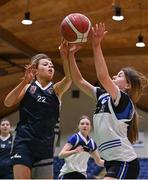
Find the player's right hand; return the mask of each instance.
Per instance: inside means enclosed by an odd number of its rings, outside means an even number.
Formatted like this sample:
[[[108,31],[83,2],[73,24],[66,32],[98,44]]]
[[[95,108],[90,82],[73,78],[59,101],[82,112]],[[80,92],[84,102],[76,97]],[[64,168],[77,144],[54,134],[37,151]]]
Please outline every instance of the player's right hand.
[[[81,146],[79,146],[75,148],[76,153],[80,153],[80,152],[84,151],[83,147]]]
[[[25,70],[24,80],[27,82],[25,83],[30,83],[30,81],[31,81],[35,78],[36,70],[36,65],[34,64],[30,64],[25,66],[26,72]]]

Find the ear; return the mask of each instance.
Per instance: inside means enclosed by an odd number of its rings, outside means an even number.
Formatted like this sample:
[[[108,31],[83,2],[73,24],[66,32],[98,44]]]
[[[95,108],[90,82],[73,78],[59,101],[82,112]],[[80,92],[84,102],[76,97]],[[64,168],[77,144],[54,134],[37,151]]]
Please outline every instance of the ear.
[[[125,87],[126,90],[127,88],[127,90],[131,88],[131,84],[129,83],[127,83]]]
[[[38,73],[38,70],[36,68],[35,70],[35,75],[39,74]]]

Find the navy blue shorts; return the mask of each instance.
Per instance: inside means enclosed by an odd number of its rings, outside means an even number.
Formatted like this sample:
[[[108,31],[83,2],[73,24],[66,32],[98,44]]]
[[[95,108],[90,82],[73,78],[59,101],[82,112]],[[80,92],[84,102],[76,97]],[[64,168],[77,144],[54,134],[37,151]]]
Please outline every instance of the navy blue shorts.
[[[130,162],[118,161],[105,161],[105,164],[104,165],[106,169],[107,173],[105,176],[106,177],[112,177],[118,179],[136,179],[138,176],[140,167],[139,169],[139,163],[138,159],[136,159]]]
[[[10,161],[7,161],[3,163],[3,160],[0,165],[0,179],[13,179],[13,170],[12,165]]]
[[[34,148],[35,149],[31,149],[29,145],[28,145],[24,142],[20,142],[15,145],[14,144],[11,160],[12,158],[12,163],[13,165],[20,164],[24,165],[30,168],[30,169],[35,166],[33,165],[36,164],[36,163],[41,161],[45,159],[53,159],[53,151],[53,147],[49,147],[52,148],[52,150],[51,150],[48,148],[47,147],[42,150],[38,147],[34,147]],[[51,161],[49,162],[50,166],[52,164]],[[48,163],[46,160],[46,165],[48,165]],[[33,146],[31,147],[33,148]]]

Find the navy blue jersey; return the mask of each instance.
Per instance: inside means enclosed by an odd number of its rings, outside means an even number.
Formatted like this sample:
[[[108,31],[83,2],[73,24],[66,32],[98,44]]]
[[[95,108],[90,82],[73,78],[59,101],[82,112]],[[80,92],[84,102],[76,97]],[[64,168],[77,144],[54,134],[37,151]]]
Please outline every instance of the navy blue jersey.
[[[54,133],[54,129],[59,117],[59,106],[60,104],[58,98],[55,93],[53,87],[52,83],[50,83],[44,88],[42,88],[38,81],[34,81],[28,88],[21,102],[20,107],[20,120],[17,126],[16,131],[16,136],[14,145],[16,145],[20,143],[25,142],[28,147],[29,147],[32,153],[35,149],[35,151],[41,153],[42,151],[43,155],[49,148],[53,149]]]
[[[10,174],[10,170],[12,174],[11,165],[13,164],[11,163],[10,154],[12,142],[12,137],[10,134],[10,137],[5,140],[2,140],[0,137],[0,179],[8,177],[8,175]]]
[[[72,149],[74,149],[79,146],[81,145],[83,147],[84,151],[91,153],[97,149],[97,146],[93,139],[88,136],[87,139],[79,132],[75,134],[70,137],[69,138],[67,142],[71,144],[73,146]]]

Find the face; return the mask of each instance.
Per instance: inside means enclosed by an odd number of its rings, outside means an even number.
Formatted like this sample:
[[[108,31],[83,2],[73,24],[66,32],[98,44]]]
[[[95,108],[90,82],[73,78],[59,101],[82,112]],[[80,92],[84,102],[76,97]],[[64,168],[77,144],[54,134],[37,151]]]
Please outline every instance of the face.
[[[1,135],[2,133],[9,134],[11,127],[9,121],[5,120],[1,122],[0,127]]]
[[[113,81],[119,88],[120,89],[123,91],[127,91],[125,90],[129,89],[130,86],[126,79],[125,75],[123,71],[121,71],[115,76],[113,76]]]
[[[41,59],[39,62],[37,70],[37,72],[36,76],[40,76],[39,77],[44,79],[47,80],[51,80],[54,74],[54,67],[52,63],[52,62],[47,59]]]
[[[89,120],[85,118],[86,119],[81,119],[79,123],[79,129],[82,134],[89,135],[91,129],[91,125],[90,120]]]

